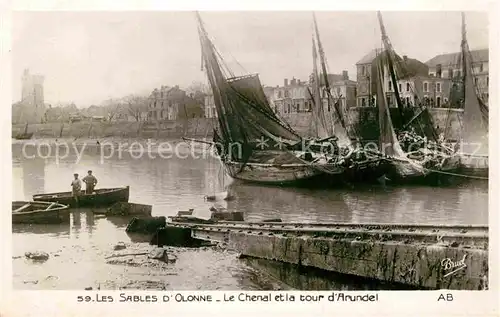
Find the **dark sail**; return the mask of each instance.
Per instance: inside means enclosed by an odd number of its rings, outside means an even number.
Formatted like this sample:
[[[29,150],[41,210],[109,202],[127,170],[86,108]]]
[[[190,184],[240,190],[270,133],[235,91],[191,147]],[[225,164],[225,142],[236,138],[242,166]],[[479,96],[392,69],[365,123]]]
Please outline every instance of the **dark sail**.
[[[474,82],[473,73],[472,60],[466,37],[465,22],[464,14],[462,12],[462,42],[461,46],[462,54],[464,92],[464,109],[463,118],[462,151],[467,154],[488,155],[488,116],[489,112],[488,108],[481,99],[477,92],[477,88]]]
[[[352,144],[347,132],[347,126],[338,102],[334,101],[330,93],[331,89],[328,77],[325,55],[321,41],[315,15],[313,13],[314,29],[316,34],[317,44],[317,49],[319,53],[321,67],[322,79],[325,85],[327,101],[329,105],[333,105],[333,111],[331,115],[332,123],[328,124],[326,121],[325,112],[322,104],[322,100],[320,99],[321,106],[320,121],[324,127],[326,137],[335,135],[338,139],[338,144],[341,146],[351,147]],[[319,95],[319,84],[320,82],[317,67],[317,58],[316,47],[313,36],[313,49],[314,75],[316,86],[318,93],[315,95]],[[325,138],[322,135],[316,135],[321,138]]]
[[[237,155],[232,151],[230,159],[248,161],[254,150],[279,149],[284,145],[292,145],[301,141],[300,137],[277,117],[272,110],[263,91],[258,75],[252,75],[227,79],[223,73],[220,58],[216,51],[214,46],[208,37],[198,13],[197,14],[200,38],[204,63],[208,79],[213,92],[219,126],[217,137],[225,150],[236,145],[243,150]]]
[[[395,100],[397,105],[400,118],[400,124],[396,128],[399,130],[404,130],[411,126],[422,133],[430,140],[437,141],[438,137],[432,117],[427,108],[424,108],[419,104],[412,105],[415,107],[404,107],[400,96],[399,87],[397,81],[402,78],[410,77],[420,74],[419,65],[411,65],[396,54],[386,32],[381,13],[377,12],[379,22],[382,35],[382,39],[384,46],[384,51],[378,57],[383,60],[383,64],[387,65],[389,76],[394,93]],[[377,67],[376,62],[374,66],[372,63],[372,69]],[[418,91],[413,92],[418,95]]]
[[[384,154],[388,156],[395,157],[404,157],[404,153],[399,143],[395,133],[386,99],[382,81],[378,80],[376,87],[377,102],[379,114],[379,130],[380,128],[379,145],[380,151]],[[383,68],[383,64],[381,60],[378,61],[376,69],[377,71],[376,73],[379,78],[384,78]]]

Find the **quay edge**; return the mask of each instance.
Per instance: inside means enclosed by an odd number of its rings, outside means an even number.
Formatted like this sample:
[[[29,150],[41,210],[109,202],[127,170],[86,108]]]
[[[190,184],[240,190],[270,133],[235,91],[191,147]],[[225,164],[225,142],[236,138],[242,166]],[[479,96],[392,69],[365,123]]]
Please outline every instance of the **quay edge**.
[[[235,232],[230,232],[229,237],[229,245],[236,250],[247,256],[261,258],[295,264],[301,266],[312,267],[344,274],[349,274],[391,283],[397,283],[428,289],[480,290],[487,288],[488,264],[488,250],[457,248],[438,245],[428,245],[389,241],[383,242],[346,239],[338,239],[302,237],[267,236]],[[461,261],[464,257],[467,267],[447,276],[442,264],[444,260],[449,259],[453,262]]]
[[[182,227],[191,232],[191,236],[196,239],[225,242],[231,248],[245,256],[288,263],[304,267],[311,267],[342,274],[347,274],[388,283],[401,284],[420,289],[485,290],[488,286],[488,226],[467,226],[391,225],[377,226],[365,224],[310,224],[266,223],[222,222],[214,225],[171,223],[167,223],[166,229]],[[458,265],[451,268],[446,268],[446,262]],[[458,266],[461,260],[466,266]]]

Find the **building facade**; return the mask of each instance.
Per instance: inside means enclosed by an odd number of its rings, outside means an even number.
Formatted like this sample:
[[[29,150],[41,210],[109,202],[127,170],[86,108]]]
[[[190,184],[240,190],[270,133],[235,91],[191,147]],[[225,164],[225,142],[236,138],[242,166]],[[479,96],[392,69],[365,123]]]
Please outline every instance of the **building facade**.
[[[204,102],[205,94],[198,92],[197,93],[188,95],[185,91],[179,88],[179,86],[170,87],[166,86],[161,86],[160,89],[154,89],[148,99],[148,121],[159,121],[183,119],[195,118],[204,116]]]
[[[284,86],[264,87],[264,91],[269,100],[271,106],[279,116],[289,116],[292,114],[312,112],[313,102],[312,80],[308,82],[293,78],[292,80],[284,79]],[[345,110],[356,105],[356,82],[349,79],[348,72],[344,70],[342,74],[328,74],[328,79],[330,87],[330,93],[334,99],[339,101],[341,108]],[[320,86],[320,92],[324,108],[326,112],[333,112],[332,105],[328,105],[327,93],[325,83],[321,77]]]
[[[356,95],[356,107],[366,107],[374,105],[374,98],[377,92],[373,89],[374,85],[374,78],[372,78],[372,63],[375,58],[383,51],[379,49],[374,49],[367,54],[356,63],[357,76]]]
[[[415,105],[415,100],[419,98],[424,98],[414,93],[420,90],[416,88],[422,87],[420,80],[423,77],[429,77],[429,69],[427,65],[415,59],[409,58],[405,55],[401,56],[395,55],[392,58],[395,73],[398,80],[398,85],[402,87],[399,90],[401,97],[407,105]],[[374,49],[367,54],[356,63],[357,71],[357,94],[356,98],[358,107],[371,107],[376,105],[376,92],[378,81],[378,74],[372,74],[375,68],[377,61],[386,57],[386,52],[380,49]],[[394,89],[392,85],[388,85],[390,81],[390,76],[387,66],[384,66],[384,73],[383,84],[385,88],[390,106],[395,106],[395,102]]]
[[[449,96],[451,85],[451,79],[439,78],[431,76],[419,76],[412,76],[400,79],[397,83],[398,91],[404,107],[424,106],[440,108],[448,106]],[[385,90],[389,107],[397,107],[396,98],[393,85],[391,79],[387,77],[385,79]]]
[[[446,78],[452,80],[459,80],[462,72],[461,52],[456,53],[442,54],[434,57],[428,61],[426,63],[429,68],[429,75],[438,78]],[[482,49],[480,50],[474,50],[470,51],[472,61],[474,81],[479,91],[481,98],[487,103],[489,96],[489,49]]]
[[[45,113],[44,94],[44,78],[42,75],[30,74],[29,69],[25,69],[21,79],[22,88],[21,101],[17,104],[20,109],[18,108],[16,121],[23,122],[41,122]]]
[[[275,112],[279,115],[304,112],[310,112],[312,108],[312,100],[309,91],[310,87],[309,83],[293,78],[290,82],[286,79],[284,79],[284,85],[275,87],[273,91],[266,93],[271,97],[269,101]]]

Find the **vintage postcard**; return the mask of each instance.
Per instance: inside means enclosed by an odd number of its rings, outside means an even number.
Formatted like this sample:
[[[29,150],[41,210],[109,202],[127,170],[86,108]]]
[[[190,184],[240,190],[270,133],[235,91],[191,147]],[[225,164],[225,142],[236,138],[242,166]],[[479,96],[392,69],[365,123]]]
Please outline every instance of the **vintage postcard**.
[[[4,291],[10,300],[2,303],[0,315],[14,316],[37,312],[56,315],[109,313],[134,314],[194,313],[245,310],[259,312],[266,306],[283,315],[345,311],[351,314],[408,310],[449,314],[494,314],[498,273],[490,233],[498,227],[491,216],[490,121],[489,110],[498,91],[498,53],[492,14],[487,5],[477,8],[428,10],[371,8],[366,10],[312,9],[270,11],[181,9],[89,10],[13,10],[10,14],[2,53],[12,76],[2,75],[8,93],[4,110],[5,150],[2,164],[7,171],[4,204],[11,202],[12,213],[4,212]]]

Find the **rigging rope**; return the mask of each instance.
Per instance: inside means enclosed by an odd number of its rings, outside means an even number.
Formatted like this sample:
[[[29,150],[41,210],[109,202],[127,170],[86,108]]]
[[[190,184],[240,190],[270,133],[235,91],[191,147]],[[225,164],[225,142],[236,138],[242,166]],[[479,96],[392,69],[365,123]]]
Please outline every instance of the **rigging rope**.
[[[448,172],[437,170],[430,169],[426,169],[424,170],[436,173],[448,175],[461,177],[465,178],[478,179],[485,180],[489,180],[489,178],[487,177],[475,176],[462,174],[456,173]]]

